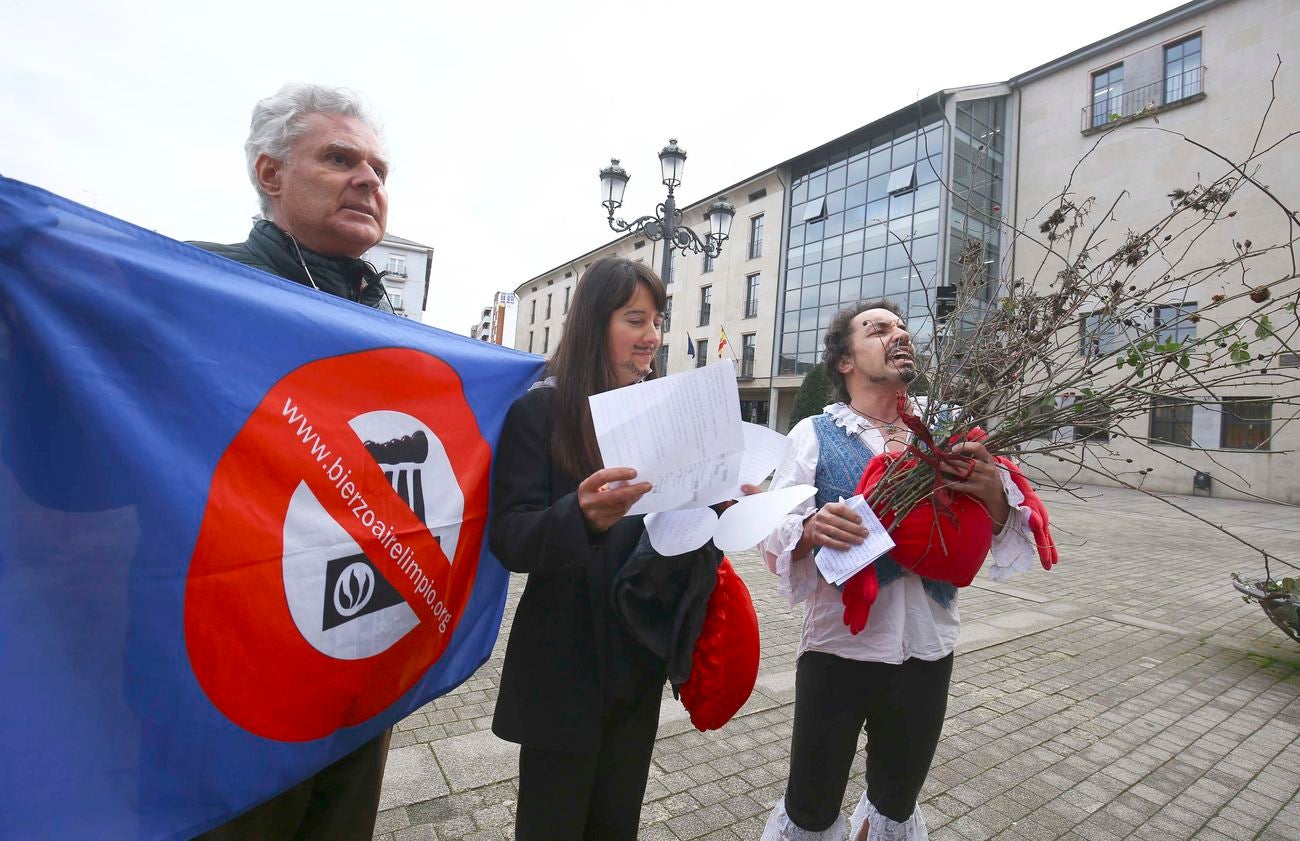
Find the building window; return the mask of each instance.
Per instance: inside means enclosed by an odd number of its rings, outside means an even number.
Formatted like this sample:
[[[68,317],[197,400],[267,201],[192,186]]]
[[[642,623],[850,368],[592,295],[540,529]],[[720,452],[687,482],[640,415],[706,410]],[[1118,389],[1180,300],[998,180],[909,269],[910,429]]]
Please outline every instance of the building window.
[[[534,335],[533,331],[529,331],[528,336],[528,352],[533,354],[534,342]]]
[[[552,316],[552,293],[548,293],[546,299],[545,319],[548,319]]]
[[[708,339],[701,339],[695,341],[695,368],[703,367],[707,362],[708,344]]]
[[[1103,125],[1109,121],[1112,114],[1123,116],[1122,100],[1123,96],[1123,63],[1093,74],[1092,81],[1091,126],[1095,127]]]
[[[1162,344],[1168,341],[1179,343],[1194,341],[1196,337],[1196,325],[1187,317],[1196,312],[1197,304],[1193,302],[1184,302],[1179,304],[1155,306],[1154,311],[1154,321],[1156,328],[1155,340]]]
[[[805,206],[801,220],[805,223],[818,221],[826,216],[826,202],[825,197],[821,197],[808,202]]]
[[[714,271],[714,257],[706,253],[703,258],[703,264],[702,273],[708,273]]]
[[[753,318],[758,316],[758,297],[760,278],[760,274],[756,273],[746,277],[746,286],[743,318]]]
[[[703,286],[700,291],[699,326],[706,326],[710,324],[711,314],[711,286]]]
[[[536,311],[537,307],[537,303],[536,299],[531,300],[530,317],[530,324],[535,323]]]
[[[1153,400],[1150,419],[1149,438],[1152,443],[1162,443],[1188,447],[1192,444],[1192,417],[1194,402],[1184,399],[1164,397],[1158,397]]]
[[[764,221],[763,223],[764,216],[761,214],[751,218],[748,251],[748,259],[754,259],[762,256],[762,244]]]
[[[768,425],[768,400],[740,400],[741,420],[751,423],[762,426]]]
[[[662,333],[667,334],[671,328],[671,324],[673,297],[671,294],[666,297],[665,309],[663,314]]]
[[[666,344],[661,344],[657,350],[653,368],[661,376],[667,375],[668,371],[668,362],[669,346]]]
[[[1103,427],[1084,424],[1078,424],[1073,426],[1073,441],[1089,441],[1104,444],[1109,442],[1111,437],[1109,430]]]
[[[1108,405],[1094,400],[1084,400],[1081,404],[1076,395],[1066,394],[1058,398],[1062,407],[1071,407],[1075,410],[1071,413],[1075,419],[1070,432],[1073,441],[1093,442],[1106,445],[1111,439],[1110,429],[1114,419]]]
[[[1080,354],[1089,357],[1099,357],[1113,352],[1120,347],[1120,337],[1114,317],[1099,312],[1085,315],[1080,322]]]
[[[741,372],[740,376],[744,378],[752,378],[754,375],[754,365],[756,353],[756,333],[742,334]]]
[[[916,187],[916,181],[915,164],[909,164],[890,173],[887,188],[888,194],[892,196],[899,195],[913,191]]]
[[[564,293],[563,314],[567,314],[569,310],[570,299],[572,290],[571,286],[564,288]]]
[[[1202,93],[1201,36],[1197,34],[1165,48],[1164,58],[1165,105]]]
[[[671,248],[671,246],[665,246],[669,248],[667,277],[663,279],[666,285],[673,283],[675,273],[676,251]]]
[[[399,311],[403,309],[403,291],[400,289],[389,289],[387,290],[390,303],[395,311]]]
[[[405,256],[390,254],[388,258],[386,273],[396,277],[407,277]]]
[[[1265,451],[1270,449],[1272,404],[1272,399],[1247,397],[1248,398],[1229,398],[1222,401],[1221,432],[1221,448],[1226,449]]]
[[[550,330],[549,326],[544,328],[544,332],[542,353],[544,354],[548,352],[549,348],[549,334]]]

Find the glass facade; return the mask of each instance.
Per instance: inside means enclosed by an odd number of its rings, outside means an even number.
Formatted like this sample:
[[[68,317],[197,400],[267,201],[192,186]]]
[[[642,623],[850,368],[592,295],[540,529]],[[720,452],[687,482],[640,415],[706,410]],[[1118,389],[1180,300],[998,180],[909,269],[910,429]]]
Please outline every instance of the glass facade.
[[[949,215],[950,239],[948,254],[948,284],[961,286],[964,292],[981,292],[975,299],[989,300],[996,290],[1001,256],[1001,229],[1000,220],[1004,189],[1005,135],[1005,97],[958,102],[951,147],[953,156],[951,209]]]
[[[993,294],[1001,253],[1000,218],[1004,187],[1006,96],[957,102],[954,123],[948,127],[937,109],[887,124],[870,125],[835,146],[809,155],[792,165],[786,253],[782,290],[778,375],[802,375],[820,360],[825,329],[840,306],[862,299],[886,297],[898,304],[907,315],[909,329],[918,345],[933,339],[933,290],[938,285],[976,282],[984,285],[986,299]],[[943,189],[945,156],[952,158],[951,191]],[[945,209],[949,232],[940,230]]]
[[[886,128],[868,127],[823,156],[806,158],[793,166],[783,296],[778,375],[802,375],[820,360],[825,330],[836,311],[843,305],[864,298],[888,296],[908,313],[910,326],[920,341],[931,333],[927,290],[934,286],[938,256],[945,129],[938,112]]]

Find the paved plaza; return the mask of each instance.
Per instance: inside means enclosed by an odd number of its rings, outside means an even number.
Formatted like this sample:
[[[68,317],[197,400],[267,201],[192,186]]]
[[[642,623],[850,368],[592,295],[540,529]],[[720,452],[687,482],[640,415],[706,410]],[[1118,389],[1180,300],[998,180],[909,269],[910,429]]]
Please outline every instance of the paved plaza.
[[[1154,498],[1130,491],[1084,488],[1080,499],[1058,493],[1046,496],[1063,560],[1051,573],[1038,568],[1001,585],[981,578],[959,597],[963,622],[944,734],[920,804],[935,841],[959,839],[1255,839],[1300,840],[1300,648],[1270,624],[1258,606],[1244,603],[1231,587],[1229,573],[1263,574],[1259,555]],[[762,632],[762,660],[756,691],[737,717],[719,732],[695,732],[679,703],[666,693],[642,819],[642,839],[757,839],[770,809],[784,792],[793,709],[794,659],[802,613],[785,602],[756,552],[731,558],[753,594]],[[493,656],[466,684],[399,723],[393,735],[376,840],[511,839],[516,788],[516,747],[496,739],[489,729],[507,630],[524,578],[513,578],[504,628]],[[1173,497],[1169,498],[1291,562],[1300,562],[1300,517],[1294,509],[1260,503]],[[847,812],[861,794],[861,758],[844,800]]]

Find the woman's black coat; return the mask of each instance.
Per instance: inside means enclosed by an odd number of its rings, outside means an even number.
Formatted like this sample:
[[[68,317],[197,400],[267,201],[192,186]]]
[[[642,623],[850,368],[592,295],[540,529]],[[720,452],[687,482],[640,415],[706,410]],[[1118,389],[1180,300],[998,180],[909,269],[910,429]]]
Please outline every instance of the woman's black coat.
[[[536,387],[516,402],[509,410],[495,457],[490,534],[490,549],[508,570],[529,575],[510,630],[492,731],[503,739],[543,749],[584,752],[596,749],[606,699],[615,694],[626,696],[661,691],[665,678],[665,664],[634,642],[612,612],[610,595],[614,575],[631,554],[644,530],[641,516],[625,517],[602,535],[589,535],[577,503],[577,486],[583,477],[571,477],[552,464],[549,448],[555,388]]]

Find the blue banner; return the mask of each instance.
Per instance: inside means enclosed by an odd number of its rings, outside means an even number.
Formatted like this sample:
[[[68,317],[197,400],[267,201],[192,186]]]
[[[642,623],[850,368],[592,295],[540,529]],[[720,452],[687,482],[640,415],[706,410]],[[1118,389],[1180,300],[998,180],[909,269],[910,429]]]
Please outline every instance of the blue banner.
[[[108,217],[22,183],[0,178],[0,676],[6,693],[0,723],[0,838],[180,839],[213,827],[324,767],[464,680],[490,655],[502,616],[508,575],[486,549],[490,457],[509,405],[539,374],[540,359],[406,321],[251,269]]]

